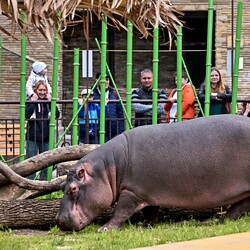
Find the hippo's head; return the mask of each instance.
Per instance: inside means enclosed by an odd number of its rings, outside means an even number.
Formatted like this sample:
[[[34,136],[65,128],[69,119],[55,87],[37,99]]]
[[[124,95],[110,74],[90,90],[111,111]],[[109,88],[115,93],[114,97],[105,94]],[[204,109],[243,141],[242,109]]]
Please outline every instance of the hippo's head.
[[[83,162],[80,160],[69,172],[66,181],[61,185],[64,195],[61,204],[60,209],[56,216],[56,222],[60,229],[63,230],[77,231],[81,230],[91,223],[97,216],[111,205],[113,196],[111,188],[105,174],[102,170],[102,166],[93,168],[93,164],[87,162]]]

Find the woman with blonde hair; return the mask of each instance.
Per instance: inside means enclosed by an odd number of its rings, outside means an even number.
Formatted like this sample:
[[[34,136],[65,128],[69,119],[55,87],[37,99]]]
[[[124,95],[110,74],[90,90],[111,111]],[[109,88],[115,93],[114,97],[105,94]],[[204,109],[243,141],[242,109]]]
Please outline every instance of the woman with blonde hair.
[[[228,86],[223,83],[222,77],[220,71],[216,68],[214,67],[211,69],[210,82],[211,87],[210,92],[210,115],[225,114],[231,113],[230,112],[230,108],[229,110],[231,99],[232,101],[232,94],[231,90]],[[199,89],[198,94],[199,99],[203,107],[204,107],[205,97],[205,83],[202,83]],[[200,112],[198,116],[201,116]]]
[[[49,127],[51,110],[51,106],[50,102],[45,102],[37,103],[26,103],[25,116],[27,120],[26,146],[26,159],[48,150],[49,148]],[[30,101],[40,100],[44,100],[51,101],[51,95],[48,95],[48,88],[46,82],[39,80],[34,87],[34,92],[37,96],[31,96]],[[47,169],[43,169],[40,174],[40,179],[47,179]],[[56,118],[59,118],[60,114],[59,110],[56,106]],[[35,174],[31,174],[28,178],[33,180],[35,178]]]

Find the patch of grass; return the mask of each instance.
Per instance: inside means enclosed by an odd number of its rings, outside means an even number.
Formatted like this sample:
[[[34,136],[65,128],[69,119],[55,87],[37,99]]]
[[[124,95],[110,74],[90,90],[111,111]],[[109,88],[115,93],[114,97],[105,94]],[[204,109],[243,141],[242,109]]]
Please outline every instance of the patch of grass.
[[[123,250],[156,245],[190,240],[210,237],[243,232],[250,231],[250,216],[246,216],[236,221],[226,220],[222,223],[219,223],[217,219],[210,219],[204,222],[193,220],[187,221],[183,221],[176,223],[159,223],[155,228],[144,228],[139,225],[126,224],[124,230],[114,230],[103,233],[97,233],[96,231],[100,225],[94,224],[90,225],[80,232],[69,233],[60,231],[57,227],[54,227],[44,235],[38,236],[15,236],[12,231],[4,232],[0,232],[0,249],[10,250],[23,249],[32,250],[38,249],[49,250],[72,249],[97,250],[101,249],[110,250]]]

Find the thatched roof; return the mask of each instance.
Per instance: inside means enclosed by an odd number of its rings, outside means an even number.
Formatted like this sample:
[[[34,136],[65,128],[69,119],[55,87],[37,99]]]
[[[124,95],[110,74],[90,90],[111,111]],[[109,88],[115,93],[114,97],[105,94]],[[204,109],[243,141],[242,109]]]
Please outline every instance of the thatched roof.
[[[86,14],[88,10],[91,15],[95,15],[101,20],[102,13],[111,19],[113,25],[118,28],[126,28],[126,21],[130,20],[137,29],[146,37],[152,32],[152,27],[163,27],[167,28],[170,34],[176,33],[177,27],[182,24],[176,16],[182,13],[179,11],[172,5],[170,0],[97,0],[45,0],[0,0],[0,13],[8,17],[12,25],[7,28],[0,25],[0,29],[7,34],[14,35],[14,31],[17,25],[21,29],[22,25],[21,18],[21,14],[24,10],[26,14],[26,19],[24,27],[24,31],[28,34],[30,29],[35,26],[47,39],[52,40],[56,24],[61,32],[66,29],[68,25],[74,24],[75,20],[79,21],[79,16],[75,14],[80,10],[82,13],[80,22],[86,25]]]

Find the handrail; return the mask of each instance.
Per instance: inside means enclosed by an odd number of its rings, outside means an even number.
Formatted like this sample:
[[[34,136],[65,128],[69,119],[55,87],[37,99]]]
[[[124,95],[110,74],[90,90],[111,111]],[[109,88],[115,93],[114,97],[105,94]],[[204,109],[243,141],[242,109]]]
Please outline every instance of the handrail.
[[[3,104],[20,104],[20,101],[16,100],[7,100],[5,101],[0,101],[0,105]],[[132,103],[152,103],[152,100],[146,99],[142,99],[138,100],[133,100]],[[73,103],[73,100],[71,99],[66,99],[64,100],[57,100],[57,104],[62,104]],[[41,100],[31,101],[27,100],[26,103],[49,103],[50,101],[45,100]],[[248,98],[238,98],[237,101],[237,103],[241,102],[245,103],[246,102],[250,102],[250,99]],[[88,100],[89,103],[100,103],[100,100]],[[113,100],[109,100],[109,103],[120,103],[120,100]],[[158,103],[165,103],[170,102],[169,100],[158,100]],[[122,102],[125,103],[126,103],[126,99],[121,99]]]

